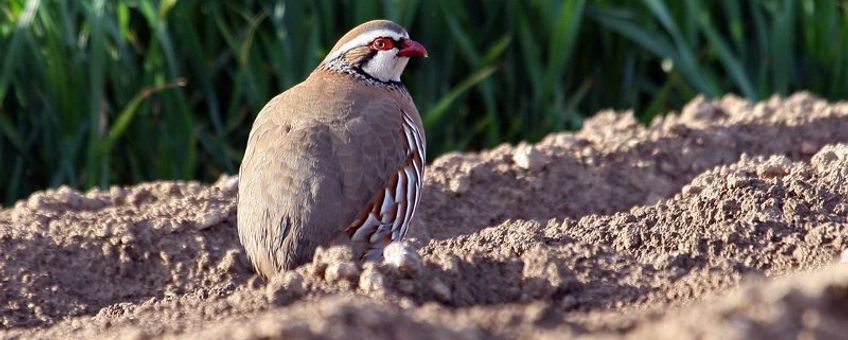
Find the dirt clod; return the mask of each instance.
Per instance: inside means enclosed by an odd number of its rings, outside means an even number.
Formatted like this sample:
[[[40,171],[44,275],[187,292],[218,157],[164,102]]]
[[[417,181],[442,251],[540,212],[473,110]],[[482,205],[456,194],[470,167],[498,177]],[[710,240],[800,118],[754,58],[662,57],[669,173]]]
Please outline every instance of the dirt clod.
[[[304,283],[303,278],[300,274],[294,271],[288,271],[273,277],[266,287],[266,296],[268,300],[276,304],[285,304],[303,295],[306,291],[306,287]]]
[[[535,171],[540,169],[548,163],[549,159],[533,145],[528,145],[524,144],[518,146],[514,152],[513,157],[513,161],[517,167],[527,170]]]
[[[407,242],[393,242],[386,247],[383,252],[384,258],[384,263],[393,269],[404,275],[412,277],[418,277],[423,269],[421,259],[416,250],[410,246]]]

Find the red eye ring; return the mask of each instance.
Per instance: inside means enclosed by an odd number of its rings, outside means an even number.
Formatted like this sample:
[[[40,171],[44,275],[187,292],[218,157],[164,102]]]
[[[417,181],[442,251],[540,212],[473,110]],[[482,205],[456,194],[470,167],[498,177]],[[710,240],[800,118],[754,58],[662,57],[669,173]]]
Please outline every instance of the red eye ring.
[[[372,49],[385,51],[394,48],[394,42],[392,39],[385,37],[381,37],[372,41],[372,42],[369,47]]]

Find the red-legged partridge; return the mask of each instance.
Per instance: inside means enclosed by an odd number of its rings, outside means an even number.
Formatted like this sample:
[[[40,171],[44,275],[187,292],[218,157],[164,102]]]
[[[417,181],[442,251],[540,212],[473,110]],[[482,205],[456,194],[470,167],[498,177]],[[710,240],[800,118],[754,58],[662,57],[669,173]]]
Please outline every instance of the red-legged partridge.
[[[359,259],[381,259],[383,248],[391,242],[401,240],[407,232],[421,196],[425,161],[425,136],[420,117],[413,100],[399,79],[410,58],[427,56],[424,46],[410,39],[404,27],[390,21],[376,20],[362,24],[345,34],[306,80],[271,99],[259,113],[251,130],[239,175],[238,212],[238,229],[240,240],[256,270],[267,279],[282,270],[291,269],[311,260],[316,247],[334,244],[349,244]]]

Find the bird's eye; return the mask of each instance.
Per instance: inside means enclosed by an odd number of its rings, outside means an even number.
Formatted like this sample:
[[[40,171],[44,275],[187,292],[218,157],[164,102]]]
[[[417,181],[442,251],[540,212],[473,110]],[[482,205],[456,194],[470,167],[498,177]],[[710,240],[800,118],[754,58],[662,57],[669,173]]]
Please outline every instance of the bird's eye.
[[[394,42],[392,39],[384,37],[383,37],[375,39],[371,44],[370,47],[375,50],[381,50],[383,51],[391,49],[394,47]]]

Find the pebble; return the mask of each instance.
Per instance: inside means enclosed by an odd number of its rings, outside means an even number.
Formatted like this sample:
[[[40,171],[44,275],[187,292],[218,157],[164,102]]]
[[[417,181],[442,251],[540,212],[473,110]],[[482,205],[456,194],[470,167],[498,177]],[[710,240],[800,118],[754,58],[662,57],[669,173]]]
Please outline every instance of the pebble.
[[[288,302],[301,296],[306,291],[306,287],[302,276],[295,271],[287,271],[274,276],[266,287],[266,298],[273,303],[280,304]]]
[[[368,293],[381,291],[385,289],[385,279],[383,275],[379,272],[374,263],[366,263],[361,274],[359,278],[359,288],[365,292],[369,292]]]
[[[360,271],[356,264],[349,262],[335,262],[328,265],[325,271],[325,280],[329,282],[336,282],[345,281],[354,282],[358,280]]]
[[[759,177],[764,178],[769,178],[782,177],[788,174],[791,166],[791,161],[787,157],[783,156],[775,156],[768,159],[762,163],[757,166],[757,173]]]
[[[214,185],[215,186],[225,193],[235,193],[238,188],[238,184],[239,176],[228,176],[224,175],[219,178]]]
[[[827,145],[820,149],[811,159],[811,165],[818,171],[822,172],[832,168],[835,164],[832,163],[843,163],[848,157],[848,146],[843,145]]]
[[[239,265],[238,256],[239,258],[240,252],[238,249],[229,249],[222,258],[218,265],[218,269],[226,273],[236,273],[238,269]]]
[[[404,274],[414,277],[420,275],[423,269],[422,261],[416,250],[411,247],[407,242],[392,242],[383,250],[384,258],[384,263]]]
[[[537,170],[548,164],[550,160],[534,146],[530,145],[519,145],[513,153],[513,162],[520,168],[527,170]]]
[[[452,192],[459,193],[463,193],[467,192],[470,187],[470,180],[469,176],[463,175],[461,174],[456,177],[450,179],[449,184],[449,188]]]

